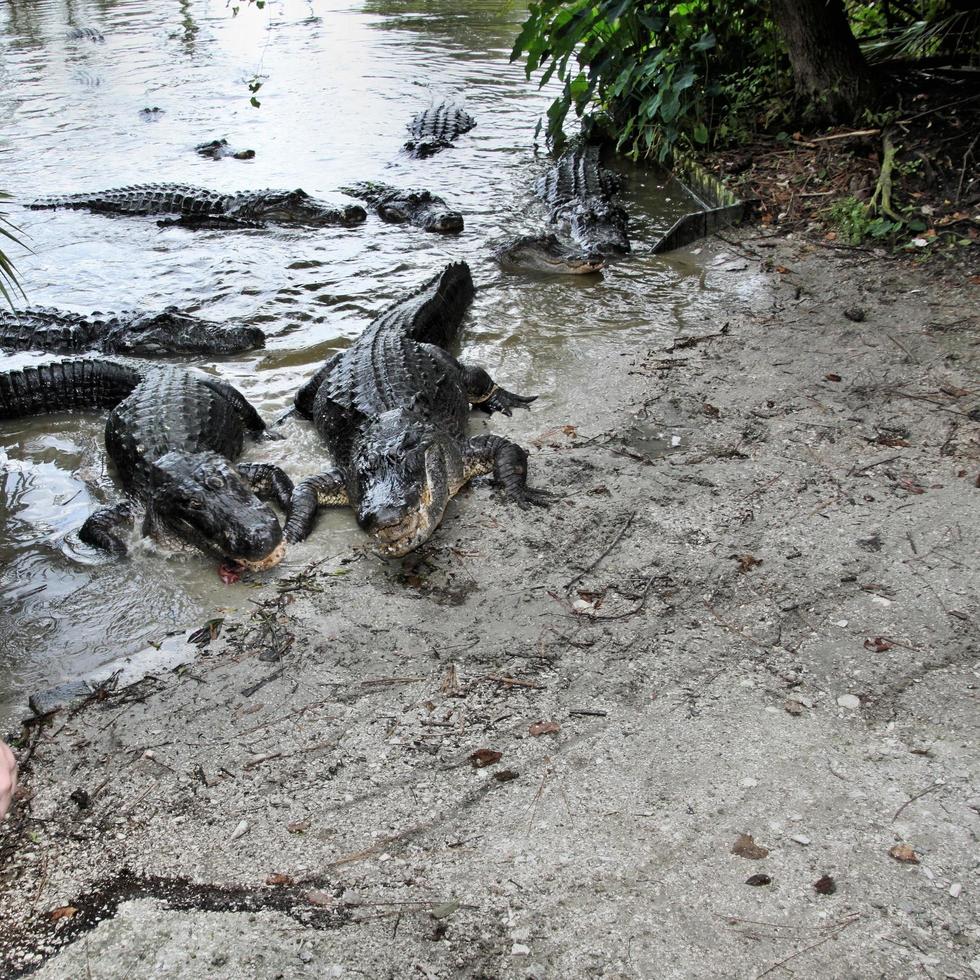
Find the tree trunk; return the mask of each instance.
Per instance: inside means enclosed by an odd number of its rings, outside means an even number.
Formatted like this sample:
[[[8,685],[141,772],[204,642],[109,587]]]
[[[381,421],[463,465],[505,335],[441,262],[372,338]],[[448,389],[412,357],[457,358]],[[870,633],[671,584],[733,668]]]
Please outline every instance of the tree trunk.
[[[879,93],[879,80],[864,58],[848,23],[842,0],[773,0],[773,15],[787,49],[796,80],[797,91],[804,103],[803,116],[811,120],[834,123],[850,122],[864,109],[872,105]]]

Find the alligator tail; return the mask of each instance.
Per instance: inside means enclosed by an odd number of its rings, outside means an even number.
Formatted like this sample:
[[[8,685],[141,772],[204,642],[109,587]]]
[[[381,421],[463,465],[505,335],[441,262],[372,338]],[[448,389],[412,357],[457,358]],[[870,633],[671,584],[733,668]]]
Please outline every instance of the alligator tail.
[[[117,362],[101,360],[79,359],[0,372],[0,419],[19,418],[74,409],[100,409],[113,407],[129,395],[142,379],[142,374],[139,370]]]
[[[475,290],[469,266],[464,261],[449,264],[436,279],[422,287],[419,292],[431,291],[431,295],[417,312],[408,331],[410,338],[420,343],[429,343],[446,349],[454,339],[463,315],[473,299]]]

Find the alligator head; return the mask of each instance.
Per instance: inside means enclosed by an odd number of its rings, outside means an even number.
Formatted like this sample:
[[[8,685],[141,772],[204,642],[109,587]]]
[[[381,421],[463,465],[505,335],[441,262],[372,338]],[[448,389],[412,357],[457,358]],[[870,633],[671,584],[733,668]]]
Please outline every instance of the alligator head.
[[[141,356],[168,354],[220,354],[241,352],[264,347],[265,335],[260,329],[240,326],[226,327],[186,314],[174,307],[169,307],[160,313],[147,313],[118,326],[106,337],[105,348],[108,352]]]
[[[270,568],[281,560],[285,552],[280,524],[271,508],[259,500],[230,463],[217,453],[172,451],[156,459],[152,465],[150,496],[148,508],[152,521],[187,543],[222,558],[227,558],[254,570]]]
[[[419,220],[421,229],[428,231],[447,234],[462,232],[464,224],[462,214],[453,210],[431,207],[422,212]]]
[[[412,222],[426,231],[441,233],[457,233],[463,230],[464,223],[462,214],[447,207],[444,201],[423,190],[411,191],[387,193],[377,201],[377,209],[380,217],[387,222],[396,223]]]
[[[496,252],[496,257],[501,264],[539,272],[558,274],[588,274],[600,271],[605,263],[601,256],[564,246],[554,234],[537,236],[524,236],[503,245]]]
[[[233,217],[241,217],[251,220],[305,224],[313,226],[326,225],[355,225],[364,222],[367,216],[364,208],[358,205],[332,205],[314,198],[301,189],[290,191],[266,191],[253,195],[238,209],[230,209],[229,214]]]
[[[631,252],[631,248],[627,232],[628,217],[624,209],[597,198],[589,198],[583,201],[575,201],[567,208],[567,214],[573,236],[578,240],[588,242],[590,249],[599,255],[624,254]]]
[[[450,484],[457,482],[461,464],[455,443],[416,414],[405,409],[394,409],[366,421],[361,427],[352,446],[348,479],[349,498],[354,506],[358,523],[374,540],[378,554],[384,557],[402,557],[430,537],[440,522],[450,498]]]

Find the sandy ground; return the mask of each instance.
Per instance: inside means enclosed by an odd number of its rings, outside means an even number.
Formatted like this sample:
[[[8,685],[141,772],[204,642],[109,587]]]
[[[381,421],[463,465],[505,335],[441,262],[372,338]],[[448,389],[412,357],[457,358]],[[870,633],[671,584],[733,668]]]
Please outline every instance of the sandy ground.
[[[621,350],[587,368],[609,379],[605,403],[582,401],[568,425],[541,436],[531,462],[534,482],[563,494],[551,509],[527,514],[498,503],[486,485],[465,492],[430,545],[403,563],[387,565],[351,550],[258,592],[254,616],[226,630],[191,663],[33,724],[25,794],[0,839],[3,974],[45,977],[502,977],[980,977],[980,673],[978,669],[978,293],[854,250],[799,251],[792,242],[748,238],[719,250],[711,269],[732,286],[701,332],[649,351],[623,336]],[[659,453],[658,432],[686,433],[676,452]]]

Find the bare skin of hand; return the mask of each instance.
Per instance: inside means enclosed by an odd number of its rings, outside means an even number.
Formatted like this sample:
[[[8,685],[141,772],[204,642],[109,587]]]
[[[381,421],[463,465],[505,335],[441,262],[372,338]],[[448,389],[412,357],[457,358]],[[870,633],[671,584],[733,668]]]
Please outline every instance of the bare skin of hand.
[[[15,790],[17,786],[17,765],[13,754],[6,744],[0,741],[0,820],[7,813]]]

